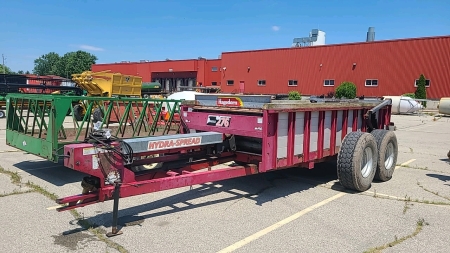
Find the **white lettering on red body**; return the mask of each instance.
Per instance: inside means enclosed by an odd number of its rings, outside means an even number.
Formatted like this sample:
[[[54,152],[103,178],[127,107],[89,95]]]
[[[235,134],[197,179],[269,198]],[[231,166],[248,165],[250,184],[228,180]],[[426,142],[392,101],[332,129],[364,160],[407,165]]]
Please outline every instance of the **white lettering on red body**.
[[[154,141],[149,141],[148,146],[148,150],[155,151],[153,150],[172,149],[186,147],[201,145],[201,137],[190,137],[188,138],[184,138],[168,140]]]

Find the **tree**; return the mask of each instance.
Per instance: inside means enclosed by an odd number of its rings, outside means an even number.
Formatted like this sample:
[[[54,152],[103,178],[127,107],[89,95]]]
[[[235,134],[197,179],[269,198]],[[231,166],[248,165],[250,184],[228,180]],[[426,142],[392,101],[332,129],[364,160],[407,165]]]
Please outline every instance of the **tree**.
[[[1,64],[0,65],[0,74],[13,74],[13,73],[9,67],[5,65]]]
[[[59,76],[70,78],[72,74],[77,74],[81,73],[85,71],[91,70],[91,65],[96,63],[97,59],[98,60],[96,56],[87,52],[79,50],[75,52],[68,52],[61,58],[59,67],[61,72],[60,71]]]
[[[53,52],[52,52],[45,54],[38,58],[38,59],[34,60],[34,65],[33,73],[37,75],[58,75],[60,72],[59,67],[60,57],[57,53]]]
[[[96,63],[97,59],[96,56],[84,51],[79,50],[74,52],[69,52],[65,54],[61,57],[57,53],[53,52],[48,53],[42,56],[34,61],[35,66],[33,70],[33,74],[44,75],[55,75],[63,77],[70,78],[72,74],[76,74],[80,73],[84,71],[91,70],[91,65]]]
[[[356,98],[357,93],[357,89],[355,84],[351,82],[342,82],[336,89],[335,93],[335,97],[340,99],[341,98],[353,99]]]
[[[415,98],[418,99],[426,99],[427,95],[426,94],[426,79],[424,75],[422,74],[421,74],[417,84],[417,87],[415,93]],[[426,107],[426,102],[422,102],[423,106]]]

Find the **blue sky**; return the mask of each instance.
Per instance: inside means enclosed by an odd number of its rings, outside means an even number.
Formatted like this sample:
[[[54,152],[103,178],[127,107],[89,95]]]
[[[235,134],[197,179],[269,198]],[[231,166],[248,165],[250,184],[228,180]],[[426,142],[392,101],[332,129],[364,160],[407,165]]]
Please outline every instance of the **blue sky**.
[[[6,65],[15,71],[22,70],[32,70],[34,65],[33,60],[46,53],[53,51],[60,54],[81,49],[91,52],[99,58],[98,63],[107,63],[123,61],[178,59],[196,58],[200,56],[208,58],[217,58],[221,52],[282,47],[290,47],[294,37],[306,37],[314,27],[326,32],[326,44],[331,44],[364,41],[369,26],[375,27],[376,40],[448,35],[450,34],[450,0],[339,0],[317,0],[313,1],[295,0],[240,0],[193,1],[111,0],[3,0],[0,4],[0,9],[4,16],[0,20],[3,33],[0,37],[0,52],[6,56]]]

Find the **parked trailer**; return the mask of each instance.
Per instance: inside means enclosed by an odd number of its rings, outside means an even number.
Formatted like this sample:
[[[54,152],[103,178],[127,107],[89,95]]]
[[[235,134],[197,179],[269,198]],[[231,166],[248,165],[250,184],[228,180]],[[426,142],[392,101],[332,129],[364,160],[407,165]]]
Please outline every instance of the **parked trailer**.
[[[337,158],[337,172],[340,183],[346,188],[361,191],[369,189],[374,178],[383,181],[391,180],[398,153],[397,140],[394,132],[389,130],[391,111],[391,100],[374,100],[368,101],[350,100],[335,102],[320,102],[314,103],[290,101],[282,102],[271,101],[270,96],[228,96],[203,94],[196,96],[196,101],[184,101],[181,106],[182,134],[126,139],[108,137],[108,130],[98,130],[91,133],[86,143],[69,144],[64,146],[64,166],[88,174],[82,181],[83,193],[58,199],[57,203],[63,205],[56,211],[64,211],[110,200],[114,200],[112,230],[107,236],[113,236],[123,233],[117,228],[118,208],[119,198],[123,198],[143,194],[272,171],[293,167],[313,168],[315,163]],[[211,169],[212,166],[233,161],[238,165],[220,169]],[[148,168],[148,164],[157,165]]]
[[[180,100],[171,100],[132,98],[89,97],[77,96],[53,95],[19,94],[8,94],[5,99],[7,115],[6,126],[6,144],[13,147],[57,163],[64,156],[63,147],[68,144],[83,143],[89,136],[95,123],[101,122],[98,127],[110,129],[112,134],[121,138],[133,138],[165,135],[179,133],[181,127],[179,118]],[[79,102],[83,101],[83,105],[88,111],[83,117],[81,122],[76,119],[72,105]],[[101,116],[95,114],[94,107],[100,108]],[[67,111],[71,111],[71,116],[67,116]]]

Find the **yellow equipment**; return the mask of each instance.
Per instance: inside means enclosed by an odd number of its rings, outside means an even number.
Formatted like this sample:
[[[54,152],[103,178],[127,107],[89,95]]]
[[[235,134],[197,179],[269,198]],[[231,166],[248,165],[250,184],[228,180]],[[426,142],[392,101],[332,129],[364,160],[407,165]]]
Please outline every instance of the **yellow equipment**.
[[[72,80],[82,89],[86,92],[86,96],[95,97],[104,97],[108,98],[113,97],[130,97],[141,98],[142,84],[142,77],[129,75],[124,75],[120,73],[115,73],[108,70],[99,72],[85,71],[80,74],[72,74]],[[83,119],[87,109],[83,101],[81,101],[73,106],[73,117],[78,121],[84,120]],[[104,110],[101,109],[105,105],[95,104],[92,110],[93,121],[95,122],[102,121],[104,114]]]
[[[88,96],[113,97],[119,96],[134,97],[141,98],[142,81],[142,77],[136,76],[127,75],[123,75],[120,73],[114,73],[107,70],[99,72],[86,71],[80,74],[72,74],[72,79],[78,86],[86,91]]]

